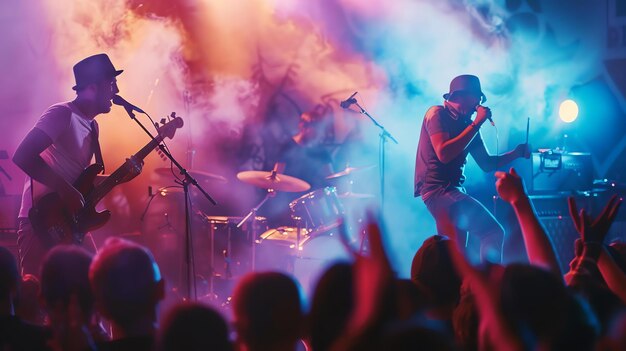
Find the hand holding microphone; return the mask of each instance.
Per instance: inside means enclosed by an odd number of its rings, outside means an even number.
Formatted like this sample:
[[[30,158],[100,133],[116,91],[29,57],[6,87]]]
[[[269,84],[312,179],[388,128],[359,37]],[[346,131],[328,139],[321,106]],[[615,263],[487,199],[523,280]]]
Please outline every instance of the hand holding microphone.
[[[489,120],[492,126],[496,126],[495,125],[491,117],[492,116],[490,108],[480,105],[479,104],[476,108],[476,113],[477,111],[476,117],[474,122],[479,125],[481,125],[487,120]]]

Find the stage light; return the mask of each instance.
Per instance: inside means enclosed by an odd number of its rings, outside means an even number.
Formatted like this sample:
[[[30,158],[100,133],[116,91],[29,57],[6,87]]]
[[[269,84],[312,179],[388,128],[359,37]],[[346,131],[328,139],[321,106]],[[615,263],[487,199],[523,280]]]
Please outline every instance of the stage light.
[[[561,120],[567,123],[570,123],[576,120],[579,112],[578,106],[575,101],[571,100],[572,99],[567,99],[560,104],[559,111],[559,116]]]

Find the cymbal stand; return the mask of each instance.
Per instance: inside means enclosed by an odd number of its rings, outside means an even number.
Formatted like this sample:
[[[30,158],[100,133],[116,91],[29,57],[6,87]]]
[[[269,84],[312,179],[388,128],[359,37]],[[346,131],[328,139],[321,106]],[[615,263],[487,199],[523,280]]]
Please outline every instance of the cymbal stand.
[[[252,216],[252,224],[251,222],[252,229],[250,234],[252,238],[250,239],[252,247],[251,248],[251,271],[255,272],[256,264],[256,242],[257,232],[256,234],[257,226],[257,212],[270,198],[275,196],[276,192],[272,189],[267,189],[267,193],[261,202],[251,209],[245,217],[238,223],[236,227],[239,228],[245,224]]]

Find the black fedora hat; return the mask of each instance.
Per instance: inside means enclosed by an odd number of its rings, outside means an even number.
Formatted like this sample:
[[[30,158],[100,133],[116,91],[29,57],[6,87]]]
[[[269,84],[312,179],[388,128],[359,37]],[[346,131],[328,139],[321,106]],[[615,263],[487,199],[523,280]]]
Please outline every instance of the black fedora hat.
[[[449,92],[443,95],[444,99],[448,100],[454,93],[463,91],[464,92],[474,93],[482,97],[482,102],[485,102],[487,99],[481,89],[479,78],[473,75],[461,75],[456,77],[451,81],[450,85]]]
[[[89,84],[98,83],[106,79],[110,79],[122,73],[124,70],[116,70],[107,54],[102,53],[102,54],[93,55],[86,58],[77,63],[73,66],[73,70],[76,84],[72,89],[75,90],[79,90]]]

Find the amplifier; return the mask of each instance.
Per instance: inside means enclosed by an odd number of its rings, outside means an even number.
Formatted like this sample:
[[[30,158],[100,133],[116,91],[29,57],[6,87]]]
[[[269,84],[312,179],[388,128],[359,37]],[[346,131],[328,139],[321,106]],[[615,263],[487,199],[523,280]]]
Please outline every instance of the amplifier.
[[[561,153],[549,151],[538,153],[532,153],[532,171],[531,178],[526,182],[529,186],[530,193],[538,194],[552,192],[590,191],[593,186],[593,169],[591,157],[589,153],[572,152],[570,153]]]
[[[543,195],[530,195],[529,197],[531,200],[539,217],[563,218],[568,219],[570,218],[569,212],[568,197],[560,194],[545,194]],[[587,212],[591,210],[593,206],[595,194],[588,193],[590,194],[574,196],[574,198],[579,210],[584,208]]]
[[[569,271],[569,263],[575,257],[574,242],[579,236],[574,227],[573,221],[568,217],[545,217],[540,219],[546,230],[556,254],[561,271],[563,274]]]

